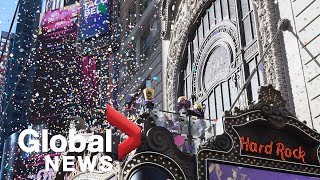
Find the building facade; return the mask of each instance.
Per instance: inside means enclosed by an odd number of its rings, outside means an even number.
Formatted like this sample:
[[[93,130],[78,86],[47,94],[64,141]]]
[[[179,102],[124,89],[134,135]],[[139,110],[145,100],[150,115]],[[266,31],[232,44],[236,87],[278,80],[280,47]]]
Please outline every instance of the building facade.
[[[0,112],[2,112],[3,108],[2,104],[3,102],[3,98],[5,98],[6,77],[7,70],[8,60],[10,57],[10,55],[12,52],[14,38],[14,34],[13,33],[9,35],[8,32],[1,31],[1,53],[3,53],[3,55],[1,59],[1,75],[0,80],[1,78],[1,85],[0,83],[1,88],[0,93],[0,99],[1,103],[0,108]]]
[[[274,5],[275,10],[279,12],[278,16],[283,19],[286,18],[290,20],[291,24],[291,28],[287,31],[283,33],[283,45],[285,48],[285,52],[286,61],[288,68],[289,81],[291,86],[292,100],[294,107],[293,112],[301,119],[307,122],[308,126],[320,132],[320,113],[319,106],[320,102],[319,89],[318,89],[320,81],[319,57],[320,51],[318,47],[320,44],[319,33],[317,29],[320,23],[319,15],[315,11],[320,8],[320,1],[307,1],[303,2],[289,1],[278,1],[278,3]],[[263,11],[263,3],[257,4],[257,11]],[[262,16],[261,12],[259,16]]]
[[[31,99],[32,81],[33,73],[34,73],[30,59],[34,46],[34,35],[38,25],[42,1],[40,0],[32,1],[24,0],[20,2],[17,17],[17,22],[14,39],[12,46],[12,55],[8,57],[8,61],[6,65],[6,72],[5,95],[3,98],[2,105],[3,108],[1,117],[2,131],[3,135],[1,136],[0,147],[0,154],[2,154],[3,143],[11,134],[27,127],[28,105]]]
[[[169,110],[173,110],[177,99],[180,95],[195,96],[192,102],[205,104],[207,108],[205,114],[208,119],[219,119],[217,124],[221,123],[224,111],[228,110],[256,65],[257,71],[236,104],[240,109],[257,100],[257,90],[262,85],[270,84],[279,89],[287,102],[287,108],[301,119],[307,122],[308,126],[318,130],[316,118],[318,118],[316,107],[319,92],[314,86],[318,81],[317,55],[318,35],[314,28],[320,21],[312,9],[319,6],[316,1],[312,1],[308,4],[300,4],[294,1],[261,1],[257,0],[251,1],[230,1],[218,0],[214,1],[163,1],[161,12],[163,25],[162,34],[164,39],[162,43],[167,47],[163,49],[163,72],[164,86],[163,90],[165,106]],[[280,19],[290,19],[289,31],[277,34]],[[266,52],[262,64],[257,64],[267,48],[271,48]],[[221,125],[217,131],[221,133],[223,129]]]
[[[27,116],[28,110],[28,105],[31,99],[32,81],[33,74],[32,63],[30,60],[30,56],[34,45],[34,35],[38,25],[42,2],[43,1],[40,0],[31,2],[27,1],[22,1],[19,8],[15,39],[13,47],[13,56],[9,65],[8,71],[7,86],[6,93],[7,91],[7,100],[6,105],[9,105],[6,112],[5,111],[4,120],[11,123],[7,123],[12,127],[6,127],[7,133],[10,134],[18,129],[26,127]],[[23,75],[19,74],[23,71]]]
[[[6,79],[7,69],[10,57],[10,55],[12,52],[14,36],[14,34],[10,34],[8,37],[8,32],[1,31],[1,53],[3,53],[3,55],[1,59],[1,67],[0,65],[1,70],[0,81],[1,81],[0,88],[0,103],[1,101],[0,107],[1,117],[2,115],[4,104],[4,100],[6,97],[6,90],[5,92],[6,84]],[[2,119],[0,122],[0,162],[2,159],[2,151],[4,143],[6,139],[3,137],[4,133],[4,123]],[[0,163],[1,165],[1,161]]]
[[[319,6],[318,1],[299,2],[294,0],[276,1],[266,0],[224,0],[144,1],[121,1],[121,42],[117,61],[119,65],[118,98],[119,110],[129,117],[132,112],[131,105],[137,109],[143,89],[150,87],[149,81],[155,90],[155,110],[138,117],[137,122],[142,130],[141,145],[125,159],[120,160],[122,164],[121,169],[113,173],[120,179],[131,180],[151,176],[155,179],[228,179],[267,179],[271,176],[264,176],[265,171],[254,174],[257,169],[275,173],[274,177],[298,176],[298,172],[307,179],[311,176],[319,176],[319,137],[317,123],[317,106],[319,90],[316,89],[319,70],[317,61],[318,55],[319,35],[315,28],[319,23],[319,16],[315,13]],[[168,117],[161,120],[157,110],[165,111],[174,114],[182,101],[180,96],[186,96],[191,104],[202,104],[203,115],[196,112],[198,109],[184,103],[187,114],[179,113],[177,119]],[[215,133],[205,134],[212,123],[215,128]],[[193,128],[203,122],[199,136]],[[306,149],[305,157],[298,157],[294,152],[303,154],[302,149]],[[152,38],[153,30],[161,37],[159,44],[156,36]],[[156,48],[152,51],[148,42],[154,42]],[[84,172],[83,179],[94,176]],[[281,149],[285,151],[283,156],[279,156]],[[252,169],[242,173],[244,167]],[[155,27],[161,27],[159,33]],[[156,23],[159,14],[160,22]],[[193,139],[200,140],[197,144]],[[151,29],[151,39],[148,35]],[[177,123],[178,129],[173,128]]]
[[[125,113],[126,102],[133,94],[137,95],[136,100],[142,98],[142,90],[146,88],[146,82],[149,78],[152,81],[151,86],[155,89],[154,96],[156,104],[154,108],[163,109],[162,94],[162,53],[161,55],[162,49],[160,35],[160,18],[159,14],[160,2],[159,0],[145,0],[133,1],[129,1],[121,1],[121,16],[120,20],[121,30],[121,45],[118,52],[119,56],[118,60],[119,68],[118,95],[119,110]],[[136,106],[138,110],[140,106],[138,102]]]
[[[144,7],[139,7],[145,3],[134,3],[127,1],[121,6],[122,18],[121,22],[122,28],[122,41],[119,61],[120,65],[119,72],[119,105],[123,108],[130,95],[141,92],[145,87],[146,78],[154,79],[152,85],[155,90],[155,100],[162,105],[155,108],[162,110],[175,111],[175,104],[178,97],[184,95],[191,99],[195,104],[199,103],[206,106],[205,119],[218,119],[218,132],[223,132],[221,127],[224,112],[230,108],[233,103],[240,108],[257,101],[257,91],[261,85],[271,84],[280,90],[288,103],[287,107],[301,119],[314,129],[317,129],[317,101],[318,95],[315,86],[318,81],[317,56],[318,35],[314,27],[319,23],[318,16],[311,10],[318,7],[317,2],[313,1],[299,12],[291,12],[286,7],[292,6],[292,10],[300,6],[296,2],[286,1],[279,2],[241,1],[203,1],[191,2],[181,1],[159,2],[160,9],[152,10],[161,17],[161,45],[157,46],[159,56],[162,60],[161,66],[157,65],[157,58],[150,57],[145,65],[143,58],[145,54],[141,52],[145,45],[140,46],[144,40],[140,34],[146,34],[143,22],[147,22],[144,17],[150,18],[155,16],[145,16]],[[290,29],[282,33],[277,32],[280,19],[290,19]],[[238,100],[234,102],[242,87],[249,78],[251,79],[247,87]],[[257,64],[261,57],[265,52],[266,48],[270,48],[264,56],[262,63]],[[298,14],[302,21],[294,20],[294,13]],[[257,67],[257,73],[250,77],[251,72]],[[301,28],[295,33],[297,22]],[[152,32],[158,32],[155,28],[151,28]],[[303,42],[299,36],[307,38]],[[305,48],[304,43],[312,48]],[[274,12],[269,15],[264,12]],[[192,9],[192,15],[188,10]],[[213,60],[218,57],[219,61]],[[305,62],[303,66],[300,62]]]

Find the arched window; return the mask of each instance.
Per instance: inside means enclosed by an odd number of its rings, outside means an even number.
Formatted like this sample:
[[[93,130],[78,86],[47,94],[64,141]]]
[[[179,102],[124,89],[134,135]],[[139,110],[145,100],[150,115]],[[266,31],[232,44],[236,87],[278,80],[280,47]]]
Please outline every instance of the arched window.
[[[206,107],[205,118],[210,119],[217,119],[221,120],[224,111],[228,110],[238,94],[246,79],[257,64],[259,58],[254,13],[253,8],[249,0],[214,0],[203,11],[201,16],[193,26],[194,30],[189,34],[189,38],[184,55],[184,59],[181,65],[180,78],[180,95],[185,95],[189,97],[194,96],[193,103],[203,103]],[[244,93],[237,106],[245,106],[249,103],[257,99],[257,91],[259,86],[262,85],[262,73],[263,67],[260,67],[259,73],[254,76],[248,88]],[[222,125],[217,130],[218,135],[222,133]]]

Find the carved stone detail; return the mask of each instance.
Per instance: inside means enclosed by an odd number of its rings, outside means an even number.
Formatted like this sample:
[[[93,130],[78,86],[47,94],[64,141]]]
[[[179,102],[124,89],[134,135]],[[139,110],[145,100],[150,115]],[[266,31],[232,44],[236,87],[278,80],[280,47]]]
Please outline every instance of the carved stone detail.
[[[275,90],[273,86],[269,85],[270,86],[264,86],[260,88],[259,93],[259,101],[257,104],[249,106],[249,110],[257,110],[255,109],[261,110],[262,115],[270,122],[274,125],[278,127],[282,127],[287,123],[287,119],[289,115],[292,116],[292,114],[285,108],[286,102],[283,98],[280,91]]]
[[[256,53],[258,48],[258,43],[256,42],[254,42],[250,47],[245,50],[244,55],[244,59],[248,59]]]
[[[193,25],[201,11],[205,7],[206,0],[186,0],[181,3],[180,8],[181,8],[175,20],[175,24],[173,25],[171,34],[169,51],[167,59],[167,70],[166,75],[167,77],[165,97],[168,104],[167,105],[169,110],[174,110],[175,106],[176,93],[177,81],[177,70],[178,64],[186,44],[189,31],[190,27]]]
[[[227,151],[231,149],[232,147],[232,141],[229,135],[228,135],[224,133],[224,134],[216,136],[214,136],[208,139],[205,143],[200,146],[201,149],[209,149],[221,151]]]
[[[207,1],[203,0],[186,0],[181,2],[178,13],[171,28],[169,52],[167,58],[166,84],[165,86],[164,95],[168,110],[174,110],[174,106],[176,97],[177,81],[177,70],[179,61],[185,48],[189,30],[198,17],[204,6]],[[289,98],[288,86],[285,62],[286,58],[282,55],[284,50],[281,46],[281,42],[280,38],[277,38],[264,59],[264,64],[266,79],[267,83],[273,85],[280,90],[285,100],[290,103]],[[277,30],[277,25],[279,18],[277,15],[277,11],[275,3],[270,0],[253,0],[256,7],[258,16],[256,21],[258,28],[258,41],[261,46],[260,55],[267,46]],[[245,55],[250,57],[252,49],[248,49]],[[251,48],[255,49],[257,45],[253,45]],[[241,101],[245,101],[244,99],[240,99]],[[170,2],[169,0],[166,4]]]
[[[281,45],[281,35],[276,38],[266,55],[263,62],[265,71],[266,79],[268,84],[272,84],[275,88],[279,89],[282,95],[287,102],[289,102],[289,97],[287,77],[285,69],[285,64],[286,60],[283,54],[284,50]],[[264,51],[270,43],[277,31],[279,19],[280,19],[277,14],[278,10],[274,1],[268,0],[253,0],[255,6],[257,10],[257,15],[258,15],[256,23],[258,27],[258,33],[259,37],[258,40],[261,46],[261,50]],[[286,106],[289,107],[289,105]]]
[[[220,70],[221,75],[215,78],[217,79],[211,78],[213,81],[211,87],[215,86],[218,82],[229,77],[233,73],[236,66],[236,60],[232,61],[236,56],[240,48],[240,46],[238,38],[236,25],[230,21],[224,21],[215,26],[215,28],[210,31],[200,46],[195,57],[195,60],[193,64],[193,69],[196,69],[198,71],[194,71],[192,75],[192,82],[193,90],[194,94],[197,99],[201,99],[205,94],[207,89],[204,85],[202,80],[206,69],[205,68],[206,64],[210,61],[208,61],[209,56],[214,49],[218,47],[224,47],[228,52],[230,56],[230,59],[224,59],[224,61],[229,61],[225,64],[230,67],[225,67],[221,68],[226,72]],[[220,73],[216,73],[217,76]]]
[[[260,87],[258,94],[259,94],[258,101],[259,99],[259,103],[264,102],[268,104],[276,105],[281,107],[285,107],[286,102],[283,98],[280,91],[277,90],[271,85],[267,86],[264,86]]]
[[[163,39],[167,38],[169,34],[168,32],[169,20],[170,12],[169,8],[171,3],[171,0],[162,0],[161,5],[161,11],[160,15],[161,21],[161,38]]]
[[[260,110],[262,116],[274,125],[278,127],[282,127],[287,123],[287,119],[289,116],[293,116],[286,108],[286,102],[283,98],[280,91],[277,90],[271,85],[267,86],[264,86],[260,87],[258,101],[259,102],[255,104],[251,104],[247,109],[244,109],[240,110],[239,108],[235,108],[234,113],[234,115],[239,115],[248,112],[256,110]],[[226,117],[230,116],[231,112],[226,111]]]

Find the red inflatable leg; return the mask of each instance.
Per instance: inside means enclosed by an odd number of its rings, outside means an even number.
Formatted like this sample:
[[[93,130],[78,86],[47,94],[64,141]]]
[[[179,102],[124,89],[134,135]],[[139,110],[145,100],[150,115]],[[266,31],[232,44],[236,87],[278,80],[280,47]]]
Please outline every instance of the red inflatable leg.
[[[126,134],[129,137],[127,139],[118,145],[118,159],[120,160],[123,158],[133,150],[141,145],[141,128],[129,120],[124,116],[109,105],[107,105],[106,112],[107,121],[112,125],[116,127]]]

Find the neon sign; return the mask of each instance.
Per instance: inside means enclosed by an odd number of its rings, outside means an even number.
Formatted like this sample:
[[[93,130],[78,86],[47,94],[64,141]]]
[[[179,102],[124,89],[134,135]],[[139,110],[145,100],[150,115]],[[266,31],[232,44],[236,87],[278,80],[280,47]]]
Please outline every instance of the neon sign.
[[[304,163],[306,163],[305,158],[306,152],[302,149],[301,145],[297,148],[292,149],[288,147],[286,147],[284,143],[279,142],[275,143],[272,141],[266,144],[260,144],[253,141],[250,141],[250,137],[246,137],[242,136],[240,137],[241,145],[241,149],[247,151],[247,152],[263,154],[269,155],[275,153],[281,160],[285,161],[290,158],[294,158]]]

